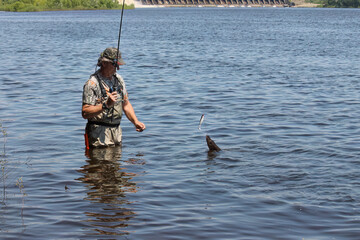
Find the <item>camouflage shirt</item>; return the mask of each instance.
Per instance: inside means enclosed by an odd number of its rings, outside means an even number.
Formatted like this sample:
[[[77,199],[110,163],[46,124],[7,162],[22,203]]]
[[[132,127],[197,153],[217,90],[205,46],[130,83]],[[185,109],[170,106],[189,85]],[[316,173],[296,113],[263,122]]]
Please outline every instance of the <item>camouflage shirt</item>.
[[[93,124],[87,124],[87,131],[89,138],[89,144],[94,147],[114,145],[121,143],[122,134],[120,126],[115,126],[120,124],[123,112],[122,111],[122,106],[124,98],[127,98],[127,93],[125,83],[121,76],[117,73],[113,75],[111,80],[104,77],[97,70],[85,84],[83,90],[83,105],[95,105],[105,103],[108,97],[106,93],[110,88],[115,90],[118,94],[117,102],[115,104],[112,108],[104,110],[98,115],[87,120]]]

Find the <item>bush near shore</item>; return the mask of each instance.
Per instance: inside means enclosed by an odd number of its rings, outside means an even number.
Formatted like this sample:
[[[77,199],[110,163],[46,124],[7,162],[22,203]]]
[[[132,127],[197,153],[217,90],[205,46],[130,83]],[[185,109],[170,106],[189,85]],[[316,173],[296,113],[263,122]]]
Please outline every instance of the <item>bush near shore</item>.
[[[304,2],[306,2],[316,4],[318,4],[318,6],[326,8],[359,8],[360,6],[360,0],[308,0]]]
[[[324,7],[328,7],[345,8],[359,8],[360,4],[360,0],[326,0],[324,6]]]
[[[0,11],[23,12],[45,11],[64,10],[87,10],[110,9],[121,9],[122,6],[119,4],[117,0],[0,0]],[[124,8],[127,9],[133,9],[135,5],[125,5]]]

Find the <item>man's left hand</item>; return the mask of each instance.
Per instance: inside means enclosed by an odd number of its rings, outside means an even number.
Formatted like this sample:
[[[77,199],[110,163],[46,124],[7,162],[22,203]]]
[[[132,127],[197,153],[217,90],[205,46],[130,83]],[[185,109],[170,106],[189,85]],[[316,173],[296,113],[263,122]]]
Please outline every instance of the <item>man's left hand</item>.
[[[141,122],[138,121],[134,123],[135,127],[136,127],[136,131],[141,132],[145,130],[146,128],[145,124],[144,124]]]

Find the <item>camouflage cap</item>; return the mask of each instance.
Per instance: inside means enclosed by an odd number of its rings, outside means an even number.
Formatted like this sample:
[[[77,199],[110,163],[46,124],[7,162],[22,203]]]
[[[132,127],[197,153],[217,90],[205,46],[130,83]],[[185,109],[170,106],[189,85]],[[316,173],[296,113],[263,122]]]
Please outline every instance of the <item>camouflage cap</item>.
[[[118,56],[118,52],[117,48],[112,47],[108,47],[110,48],[107,48],[101,53],[99,58],[98,60],[98,64],[102,62],[103,61],[112,62],[116,62],[117,59],[117,65],[124,65],[125,63],[122,58],[121,56],[121,52],[119,50],[119,54]]]

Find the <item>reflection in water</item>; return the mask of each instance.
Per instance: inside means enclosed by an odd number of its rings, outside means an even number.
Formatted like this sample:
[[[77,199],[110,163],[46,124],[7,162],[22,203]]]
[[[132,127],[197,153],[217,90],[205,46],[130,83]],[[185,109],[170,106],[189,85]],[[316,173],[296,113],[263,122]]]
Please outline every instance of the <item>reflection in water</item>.
[[[97,233],[103,235],[123,235],[130,234],[125,229],[128,225],[128,221],[135,216],[136,213],[131,210],[131,202],[126,199],[126,194],[130,192],[136,192],[136,184],[130,181],[136,174],[126,172],[124,168],[121,167],[120,162],[122,150],[121,147],[113,147],[111,148],[91,149],[85,154],[89,159],[79,172],[83,173],[85,175],[78,179],[87,185],[88,189],[87,196],[85,199],[91,202],[90,211],[84,213],[90,218],[87,220]]]
[[[208,151],[207,156],[207,160],[210,161],[214,160],[218,154],[217,152],[213,151]]]

